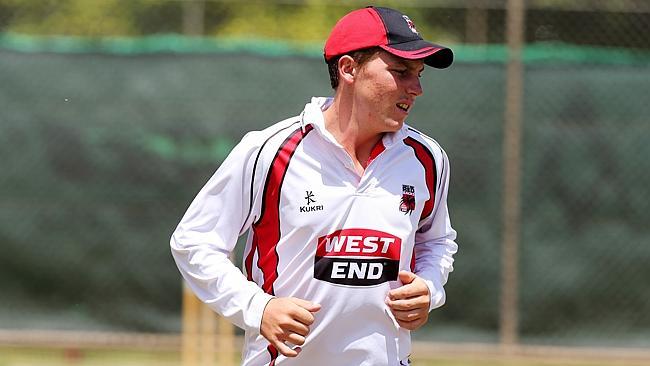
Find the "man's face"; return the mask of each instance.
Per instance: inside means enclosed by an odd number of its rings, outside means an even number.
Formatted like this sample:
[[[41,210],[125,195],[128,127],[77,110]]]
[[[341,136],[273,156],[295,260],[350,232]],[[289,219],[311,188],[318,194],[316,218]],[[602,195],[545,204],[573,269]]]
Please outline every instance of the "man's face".
[[[406,60],[384,51],[380,51],[358,69],[355,78],[354,86],[355,90],[355,104],[359,109],[360,114],[366,122],[369,129],[373,132],[379,133],[396,131],[400,129],[414,104],[416,98],[423,93],[420,83],[420,77],[425,65],[422,60]]]

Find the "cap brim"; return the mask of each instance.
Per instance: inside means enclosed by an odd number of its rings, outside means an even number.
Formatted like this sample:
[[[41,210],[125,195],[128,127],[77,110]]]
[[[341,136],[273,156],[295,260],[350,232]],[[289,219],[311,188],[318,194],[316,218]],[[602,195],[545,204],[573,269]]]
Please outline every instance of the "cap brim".
[[[414,41],[397,44],[389,45],[382,45],[379,47],[396,56],[407,59],[416,60],[423,59],[424,63],[434,68],[443,69],[449,67],[453,61],[453,53],[451,49],[438,45],[433,44],[423,40],[416,40]]]

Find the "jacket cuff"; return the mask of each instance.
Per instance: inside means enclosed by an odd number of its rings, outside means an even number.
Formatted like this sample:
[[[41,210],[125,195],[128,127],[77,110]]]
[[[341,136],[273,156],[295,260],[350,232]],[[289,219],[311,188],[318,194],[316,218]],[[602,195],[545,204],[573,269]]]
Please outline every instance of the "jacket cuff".
[[[246,312],[245,323],[247,330],[256,332],[260,334],[260,330],[263,312],[267,304],[274,296],[260,291],[253,296],[251,300],[248,308]]]
[[[424,279],[424,280],[427,285],[429,289],[430,297],[430,302],[429,311],[440,307],[445,304],[446,299],[446,295],[443,286],[436,286],[434,282],[430,280]]]

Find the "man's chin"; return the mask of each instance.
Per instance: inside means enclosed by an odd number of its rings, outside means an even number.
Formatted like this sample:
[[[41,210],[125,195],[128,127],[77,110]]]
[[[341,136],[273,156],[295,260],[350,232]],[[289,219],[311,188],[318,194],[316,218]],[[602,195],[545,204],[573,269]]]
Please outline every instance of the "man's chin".
[[[404,120],[393,120],[395,121],[390,121],[392,122],[388,124],[388,128],[391,130],[387,132],[395,132],[401,129],[404,123]]]

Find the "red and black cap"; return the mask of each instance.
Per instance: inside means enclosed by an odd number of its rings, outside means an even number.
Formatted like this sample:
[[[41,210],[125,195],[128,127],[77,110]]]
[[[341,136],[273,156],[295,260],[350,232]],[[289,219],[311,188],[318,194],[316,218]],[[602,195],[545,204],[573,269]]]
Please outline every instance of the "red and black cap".
[[[377,46],[392,54],[405,59],[423,59],[424,63],[435,68],[443,69],[451,65],[453,61],[453,51],[446,47],[425,41],[419,34],[410,18],[396,10],[388,8],[372,6],[352,11],[339,20],[332,30],[326,42],[324,49],[324,57],[327,62],[334,57],[354,51]]]

